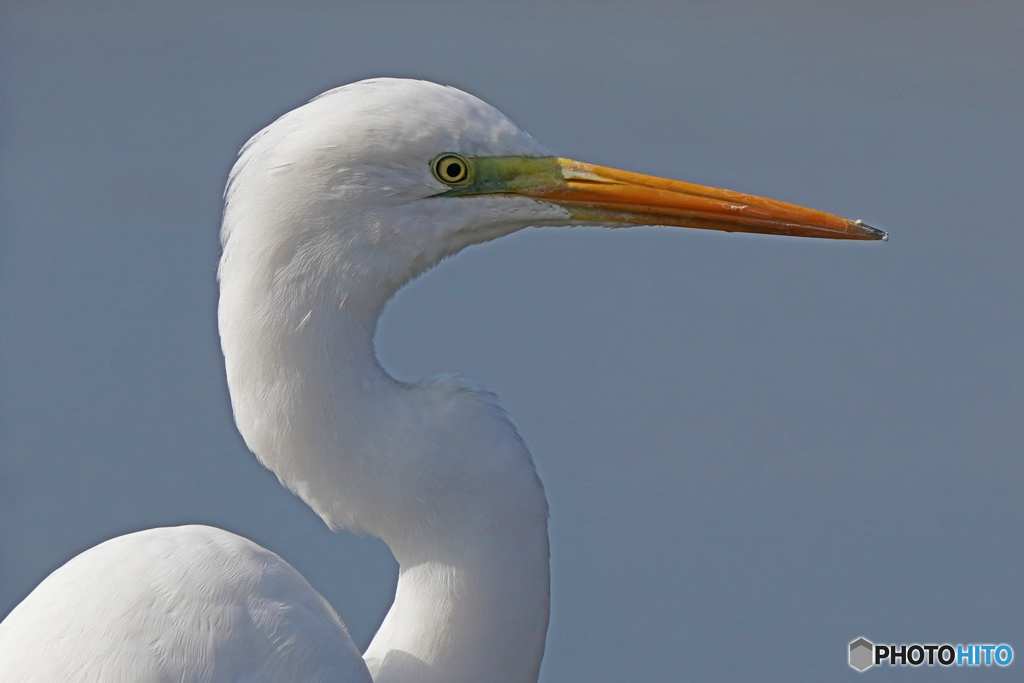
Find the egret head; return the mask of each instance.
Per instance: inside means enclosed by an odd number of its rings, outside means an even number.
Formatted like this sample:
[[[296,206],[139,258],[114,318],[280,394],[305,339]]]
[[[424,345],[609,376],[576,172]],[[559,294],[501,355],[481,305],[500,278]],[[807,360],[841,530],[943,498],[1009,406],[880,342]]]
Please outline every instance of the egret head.
[[[248,250],[262,251],[262,257],[246,262],[268,264],[272,272],[283,274],[298,268],[306,278],[311,267],[344,279],[359,278],[389,296],[407,280],[468,245],[493,239],[530,225],[659,225],[847,239],[883,239],[886,234],[857,222],[780,202],[556,158],[493,107],[455,88],[407,79],[371,79],[331,90],[274,122],[246,144],[229,182],[224,227],[225,262],[229,261],[238,229],[247,231]]]

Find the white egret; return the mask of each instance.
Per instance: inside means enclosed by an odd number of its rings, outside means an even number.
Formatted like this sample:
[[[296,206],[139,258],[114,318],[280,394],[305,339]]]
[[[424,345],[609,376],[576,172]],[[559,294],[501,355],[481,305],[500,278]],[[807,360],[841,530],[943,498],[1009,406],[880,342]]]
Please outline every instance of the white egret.
[[[453,377],[408,384],[391,379],[375,359],[375,325],[386,302],[403,284],[465,247],[533,226],[651,224],[845,239],[885,239],[884,233],[854,221],[779,202],[555,158],[496,109],[457,89],[415,80],[375,79],[331,90],[277,120],[246,143],[228,181],[222,233],[219,326],[236,423],[251,451],[331,526],[375,535],[387,543],[401,567],[394,603],[363,657],[326,601],[280,557],[238,536],[206,526],[154,529],[116,538],[84,552],[50,575],[0,625],[0,679],[5,683],[159,681],[219,683],[306,681],[530,683],[538,679],[549,615],[549,555],[546,498],[529,453],[492,395]]]

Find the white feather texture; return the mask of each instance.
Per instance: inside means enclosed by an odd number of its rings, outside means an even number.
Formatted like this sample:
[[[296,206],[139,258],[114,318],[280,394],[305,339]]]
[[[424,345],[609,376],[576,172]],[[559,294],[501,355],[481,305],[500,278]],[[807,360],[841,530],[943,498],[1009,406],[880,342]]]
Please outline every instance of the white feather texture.
[[[468,156],[546,156],[544,148],[490,106],[456,89],[419,81],[377,78],[330,91],[274,122],[246,144],[228,182],[222,237],[219,325],[236,423],[252,452],[331,526],[372,534],[386,541],[401,566],[395,601],[363,659],[327,603],[279,557],[227,532],[205,527],[151,530],[111,540],[82,554],[51,575],[0,626],[0,680],[5,683],[159,681],[219,683],[306,681],[442,683],[532,683],[537,680],[548,622],[549,570],[546,499],[528,451],[492,395],[456,378],[439,378],[411,385],[394,380],[378,365],[372,344],[377,320],[388,299],[405,283],[460,249],[532,225],[571,224],[567,210],[549,203],[513,196],[439,197],[447,188],[431,175],[430,160],[447,151]]]
[[[222,530],[202,526],[151,529],[112,539],[79,555],[57,570],[13,610],[0,627],[0,679],[6,683],[33,681],[57,683],[200,681],[245,683],[369,681],[369,675],[345,628],[327,602],[284,560],[250,541]]]

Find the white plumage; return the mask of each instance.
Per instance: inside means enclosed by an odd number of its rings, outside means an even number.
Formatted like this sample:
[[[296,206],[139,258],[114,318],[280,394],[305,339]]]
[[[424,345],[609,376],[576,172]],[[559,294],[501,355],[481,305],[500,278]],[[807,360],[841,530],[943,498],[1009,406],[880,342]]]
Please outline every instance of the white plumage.
[[[293,568],[272,552],[229,532],[203,525],[147,530],[109,540],[77,556],[48,577],[4,621],[0,638],[0,678],[4,683],[26,681],[66,682],[131,681],[232,681],[254,683],[289,681],[370,681],[361,658],[335,612]]]

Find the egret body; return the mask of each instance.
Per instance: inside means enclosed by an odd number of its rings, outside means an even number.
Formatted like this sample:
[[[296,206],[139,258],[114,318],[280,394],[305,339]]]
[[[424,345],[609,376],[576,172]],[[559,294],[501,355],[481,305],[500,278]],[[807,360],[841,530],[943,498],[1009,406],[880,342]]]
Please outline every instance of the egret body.
[[[555,158],[494,108],[459,90],[421,81],[377,78],[333,90],[280,118],[245,144],[228,182],[222,233],[219,326],[236,424],[252,452],[331,526],[375,535],[387,543],[401,567],[394,603],[362,658],[332,608],[286,562],[272,553],[226,531],[200,526],[150,530],[113,539],[79,555],[46,579],[0,625],[0,680],[11,683],[149,681],[228,682],[531,683],[537,680],[548,625],[549,593],[548,507],[531,456],[492,394],[451,376],[407,384],[391,378],[374,356],[374,331],[383,307],[402,285],[463,248],[533,226],[654,224],[835,238],[881,239],[884,233],[846,219],[778,202]]]

